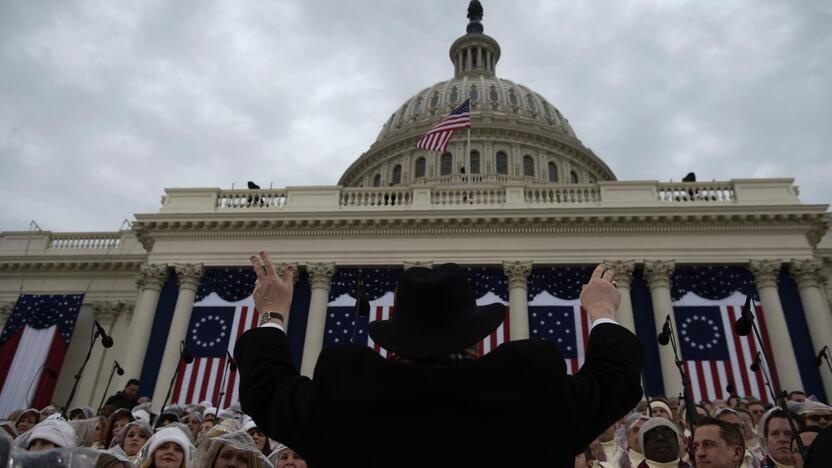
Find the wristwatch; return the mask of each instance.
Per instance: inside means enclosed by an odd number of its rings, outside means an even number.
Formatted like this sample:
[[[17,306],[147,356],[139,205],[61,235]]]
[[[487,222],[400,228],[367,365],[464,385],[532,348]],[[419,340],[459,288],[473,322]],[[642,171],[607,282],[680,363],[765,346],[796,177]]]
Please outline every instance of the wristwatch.
[[[268,312],[261,314],[259,321],[259,326],[262,326],[269,321],[273,319],[281,321],[281,326],[285,320],[284,315],[278,312]]]

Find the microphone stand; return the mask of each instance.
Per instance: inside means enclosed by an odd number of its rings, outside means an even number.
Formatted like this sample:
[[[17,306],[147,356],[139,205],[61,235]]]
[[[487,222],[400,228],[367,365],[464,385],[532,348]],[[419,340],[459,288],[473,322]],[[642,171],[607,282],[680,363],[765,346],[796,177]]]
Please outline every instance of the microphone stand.
[[[671,323],[668,319],[667,323],[669,331],[669,339],[674,355],[674,361],[680,375],[683,388],[683,397],[685,401],[685,413],[691,435],[695,433],[697,413],[694,406],[695,404],[691,393],[690,382],[684,370],[684,362],[680,359]],[[695,458],[692,448],[692,444],[689,444],[688,450],[691,460]]]
[[[71,391],[65,404],[61,411],[61,413],[64,419],[68,420],[68,410],[77,390],[77,388],[84,370],[91,356],[91,352],[97,339],[101,335],[95,325],[93,327],[93,332],[86,356],[80,368],[74,377],[74,382]]]
[[[178,375],[180,367],[183,361],[183,351],[185,346],[184,341],[180,341],[180,356],[178,360],[176,369],[170,381],[169,387],[162,405],[161,406],[159,414],[161,415],[166,405],[172,391],[175,380]]]
[[[103,406],[108,393],[108,391],[118,366],[115,360],[109,377],[108,382],[102,397],[101,401],[97,410],[95,414],[100,414],[101,409]]]
[[[227,373],[229,368],[231,364],[231,359],[229,355],[229,359],[226,362],[224,366],[223,375],[221,381],[220,392],[218,396],[218,401],[215,401],[214,404],[215,408],[217,408],[217,416],[221,408],[220,406],[222,402],[225,395],[225,382]]]
[[[828,346],[824,346],[824,347],[821,351],[820,356],[826,363],[830,371],[831,374],[832,372],[832,364],[830,364],[829,354],[829,350]],[[818,364],[819,366],[819,361]]]
[[[764,379],[773,400],[785,414],[790,426],[791,431],[795,435],[794,439],[801,455],[805,463],[807,450],[802,440],[798,435],[799,433],[797,425],[788,408],[786,401],[785,394],[779,386],[779,382],[771,381],[767,372],[770,365],[771,360],[768,355],[768,351],[765,346],[752,311],[756,309],[755,301],[749,295],[750,301],[750,306],[747,310],[748,313],[747,318],[750,322],[760,348],[763,361],[760,366],[763,370]]]

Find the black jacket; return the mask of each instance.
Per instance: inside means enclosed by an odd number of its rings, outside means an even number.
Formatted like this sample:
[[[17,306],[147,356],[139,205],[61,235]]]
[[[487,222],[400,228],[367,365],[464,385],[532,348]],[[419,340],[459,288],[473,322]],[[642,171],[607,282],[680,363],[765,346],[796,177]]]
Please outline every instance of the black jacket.
[[[301,376],[293,366],[285,334],[273,327],[249,330],[238,339],[235,352],[240,374],[240,398],[243,411],[252,416],[262,431],[303,455],[313,468],[340,467],[490,467],[572,467],[574,455],[582,451],[596,436],[635,406],[643,395],[640,383],[643,349],[638,339],[626,329],[616,324],[598,324],[590,334],[585,363],[576,376],[567,376],[564,359],[556,346],[538,339],[508,342],[480,359],[456,365],[434,365],[390,362],[365,346],[343,345],[324,348],[317,362],[313,379]]]

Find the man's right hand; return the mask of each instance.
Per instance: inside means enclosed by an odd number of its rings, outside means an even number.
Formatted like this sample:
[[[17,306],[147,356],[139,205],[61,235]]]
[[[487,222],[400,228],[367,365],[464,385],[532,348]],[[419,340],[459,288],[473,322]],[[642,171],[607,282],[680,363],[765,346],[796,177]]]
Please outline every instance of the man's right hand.
[[[605,264],[599,264],[595,269],[592,274],[589,282],[584,286],[580,295],[581,305],[587,312],[593,322],[602,318],[615,319],[615,313],[621,301],[621,296],[612,281],[613,274],[613,270],[607,270]]]
[[[292,300],[294,283],[293,279],[295,267],[290,264],[282,274],[278,274],[268,254],[264,250],[258,257],[253,255],[250,259],[253,265],[257,278],[253,295],[255,306],[260,313],[273,312],[279,312],[286,317],[289,313]]]

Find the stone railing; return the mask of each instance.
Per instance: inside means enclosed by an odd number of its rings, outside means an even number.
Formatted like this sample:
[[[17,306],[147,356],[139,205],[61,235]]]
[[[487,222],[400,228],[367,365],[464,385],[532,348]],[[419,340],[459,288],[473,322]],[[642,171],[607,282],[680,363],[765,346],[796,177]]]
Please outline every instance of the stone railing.
[[[658,185],[657,192],[659,201],[664,202],[678,203],[697,202],[731,202],[737,199],[732,182],[692,182],[690,183],[662,183]]]
[[[518,177],[500,174],[474,174],[470,175],[464,174],[452,174],[443,176],[417,178],[412,181],[412,185],[461,185],[468,184],[470,179],[470,183],[478,185],[485,184],[506,184],[511,183],[532,184],[536,185],[541,184],[548,184],[550,183],[533,177],[523,176]]]
[[[525,189],[525,201],[530,204],[543,204],[547,205],[568,204],[586,204],[599,203],[601,200],[601,194],[600,187],[596,184],[589,185],[572,185],[545,187],[534,187]]]
[[[221,191],[217,198],[216,207],[219,209],[261,208],[277,208],[285,206],[287,197],[285,189],[261,189],[259,190],[239,190]]]
[[[47,249],[78,250],[102,250],[118,248],[121,242],[121,238],[119,232],[109,233],[69,233],[51,234]]]
[[[656,181],[630,181],[602,182],[595,184],[552,184],[490,183],[446,185],[419,184],[410,186],[361,188],[333,186],[315,187],[295,187],[267,190],[222,190],[215,188],[167,189],[160,213],[198,213],[240,210],[303,212],[323,212],[383,209],[389,210],[465,208],[474,205],[484,207],[528,208],[556,208],[573,209],[590,206],[607,207],[653,207],[730,205],[747,206],[800,204],[797,187],[793,186],[793,179],[737,179],[725,182],[663,183]]]

